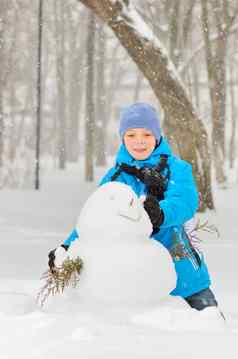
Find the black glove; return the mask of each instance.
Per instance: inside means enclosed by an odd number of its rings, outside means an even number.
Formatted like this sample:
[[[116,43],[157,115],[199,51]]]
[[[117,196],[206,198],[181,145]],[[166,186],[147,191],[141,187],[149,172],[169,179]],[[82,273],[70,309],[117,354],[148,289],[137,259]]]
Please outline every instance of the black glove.
[[[120,171],[121,170],[133,176],[134,176],[139,179],[143,182],[144,182],[144,176],[141,169],[137,168],[138,167],[128,165],[125,163],[121,163],[120,167]]]
[[[165,179],[156,169],[148,167],[144,167],[139,169],[133,166],[128,165],[124,163],[123,162],[120,166],[121,170],[125,171],[125,172],[134,176],[141,180],[146,186],[148,190],[148,193],[154,196],[159,196],[160,198],[163,197],[163,194],[166,188],[166,183]]]
[[[141,169],[143,176],[143,181],[148,189],[148,193],[153,196],[157,197],[157,196],[161,197],[164,192],[166,187],[165,178],[157,171],[153,168],[152,168],[145,167]]]
[[[64,260],[66,259],[67,255],[67,251],[69,247],[69,246],[62,244],[62,245],[50,251],[48,255],[49,261],[48,259],[48,264],[51,271],[54,271],[55,268],[61,266]]]
[[[146,211],[151,221],[153,228],[154,232],[156,230],[158,231],[160,227],[164,220],[164,214],[161,208],[160,207],[159,203],[155,196],[148,194],[143,204]]]

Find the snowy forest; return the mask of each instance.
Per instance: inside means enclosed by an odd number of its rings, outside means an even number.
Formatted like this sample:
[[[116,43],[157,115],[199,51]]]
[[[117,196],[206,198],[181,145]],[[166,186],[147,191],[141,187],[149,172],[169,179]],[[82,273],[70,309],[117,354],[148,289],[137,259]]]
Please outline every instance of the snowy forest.
[[[238,0],[0,0],[0,359],[66,359],[179,359],[227,358],[237,358],[238,310],[237,254],[238,248],[237,204],[238,192],[238,106],[236,102],[238,87]],[[125,107],[133,107],[134,102],[145,107],[160,117],[162,137],[156,116],[156,125],[145,126],[126,127],[122,137],[120,115]],[[120,173],[116,172],[98,187],[100,180],[115,163],[115,157],[123,146],[129,157],[128,163],[123,163],[130,172]],[[138,147],[137,155],[133,157],[133,148],[126,135],[131,131],[145,137]],[[145,183],[146,174],[158,180],[158,165],[162,173],[156,185]],[[169,152],[160,152],[165,143]],[[138,156],[148,151],[145,157]]]
[[[236,0],[189,0],[185,2],[175,0],[155,1],[150,0],[126,1],[86,1],[64,0],[53,1],[1,0],[0,55],[1,60],[0,113],[0,188],[40,188],[40,179],[45,169],[58,168],[65,172],[69,163],[84,161],[84,181],[93,181],[95,166],[106,166],[109,157],[114,155],[118,145],[117,129],[119,112],[122,107],[133,102],[146,101],[158,108],[162,115],[163,130],[175,152],[192,164],[200,192],[204,195],[204,208],[213,208],[212,187],[212,177],[221,186],[225,187],[232,171],[234,181],[238,181],[238,175],[235,169],[237,154],[236,105],[237,59],[237,27],[238,5]]]

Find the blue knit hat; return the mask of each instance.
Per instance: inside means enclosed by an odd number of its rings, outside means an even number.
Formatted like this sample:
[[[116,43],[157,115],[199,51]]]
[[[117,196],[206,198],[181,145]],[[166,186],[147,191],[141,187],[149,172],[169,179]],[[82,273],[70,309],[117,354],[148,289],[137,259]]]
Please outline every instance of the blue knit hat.
[[[158,143],[159,143],[161,136],[161,131],[159,121],[159,116],[154,108],[148,104],[144,103],[136,103],[121,110],[120,119],[119,133],[122,140],[125,134],[128,129],[137,128],[145,128],[151,131],[155,137]]]

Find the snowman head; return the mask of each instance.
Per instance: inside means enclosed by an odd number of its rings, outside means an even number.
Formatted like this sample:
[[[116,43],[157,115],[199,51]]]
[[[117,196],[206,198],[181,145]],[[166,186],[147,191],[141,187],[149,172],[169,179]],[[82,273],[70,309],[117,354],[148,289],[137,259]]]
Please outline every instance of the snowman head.
[[[143,205],[135,193],[128,185],[117,182],[110,182],[101,186],[89,197],[81,211],[77,226],[81,237],[82,233],[87,233],[87,238],[89,233],[102,237],[110,235],[114,237],[118,237],[123,238],[123,235],[128,235],[149,237],[152,231],[152,226],[149,218],[143,207]]]

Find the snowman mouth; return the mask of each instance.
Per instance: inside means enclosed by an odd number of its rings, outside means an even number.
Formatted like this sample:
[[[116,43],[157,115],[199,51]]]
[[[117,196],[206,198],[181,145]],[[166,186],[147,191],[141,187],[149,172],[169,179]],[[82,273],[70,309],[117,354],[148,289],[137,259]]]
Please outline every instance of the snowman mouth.
[[[126,218],[126,219],[131,221],[136,222],[140,221],[141,217],[141,215],[139,212],[136,216],[132,216],[129,214],[127,214],[125,213],[120,212],[118,213],[120,217]]]
[[[133,207],[134,201],[134,199],[133,196],[129,202],[129,207],[124,209],[120,208],[118,210],[118,215],[125,218],[130,220],[134,222],[138,222],[141,218],[141,210],[140,212],[139,208]]]

